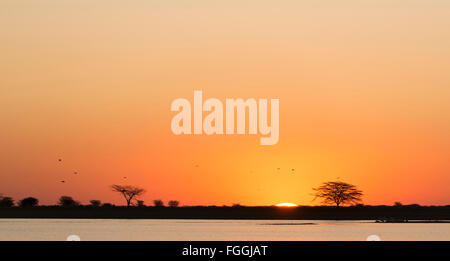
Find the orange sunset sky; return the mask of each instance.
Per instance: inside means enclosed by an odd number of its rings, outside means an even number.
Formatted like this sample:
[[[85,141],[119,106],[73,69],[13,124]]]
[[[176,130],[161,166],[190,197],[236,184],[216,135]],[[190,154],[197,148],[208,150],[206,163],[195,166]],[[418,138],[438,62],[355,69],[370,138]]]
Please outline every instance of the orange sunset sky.
[[[182,205],[271,205],[286,201],[302,205],[314,205],[311,188],[325,181],[340,179],[356,185],[364,192],[363,204],[417,203],[427,205],[450,205],[450,4],[447,0],[375,1],[264,1],[187,1],[35,0],[0,0],[0,194],[18,199],[28,196],[37,197],[42,204],[55,204],[60,195],[69,195],[86,204],[92,198],[121,205],[125,202],[108,188],[113,184],[138,185],[148,190],[142,198],[149,205],[153,199],[179,200]],[[177,136],[171,132],[170,123],[175,113],[170,111],[170,103],[177,98],[193,99],[193,90],[203,90],[203,98],[280,98],[280,140],[275,146],[259,146],[259,135]]]

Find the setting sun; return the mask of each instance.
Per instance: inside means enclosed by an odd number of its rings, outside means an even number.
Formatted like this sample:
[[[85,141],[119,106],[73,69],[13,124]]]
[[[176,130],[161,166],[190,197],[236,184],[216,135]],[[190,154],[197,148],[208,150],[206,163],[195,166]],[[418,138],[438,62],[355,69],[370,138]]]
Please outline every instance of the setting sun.
[[[297,205],[293,203],[280,203],[275,206],[282,207],[296,207]]]

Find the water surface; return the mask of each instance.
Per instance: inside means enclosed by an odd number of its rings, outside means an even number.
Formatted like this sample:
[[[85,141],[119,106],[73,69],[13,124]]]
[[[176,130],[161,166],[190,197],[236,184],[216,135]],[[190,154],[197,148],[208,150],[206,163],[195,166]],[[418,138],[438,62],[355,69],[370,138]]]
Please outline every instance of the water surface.
[[[233,241],[248,240],[252,241],[295,240],[365,240],[370,235],[377,235],[383,240],[450,240],[450,223],[376,223],[372,221],[338,221],[294,220],[164,220],[149,219],[145,220],[111,219],[0,219],[0,240],[12,240],[16,241],[27,240],[51,240],[60,241],[65,240],[70,235],[77,235],[83,240],[105,240],[109,241],[124,240],[131,241],[138,240],[147,241],[159,240],[204,241],[217,240]]]

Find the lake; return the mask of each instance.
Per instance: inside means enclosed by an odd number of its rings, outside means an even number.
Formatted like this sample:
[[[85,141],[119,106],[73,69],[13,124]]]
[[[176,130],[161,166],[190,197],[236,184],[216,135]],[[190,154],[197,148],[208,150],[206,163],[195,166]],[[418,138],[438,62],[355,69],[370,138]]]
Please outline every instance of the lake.
[[[61,241],[66,240],[69,235],[77,235],[84,241],[108,240],[145,241],[161,240],[174,241],[209,241],[213,240],[236,241],[264,241],[287,240],[291,241],[344,240],[356,241],[365,240],[371,235],[376,235],[382,240],[450,240],[450,223],[376,223],[372,221],[278,220],[169,220],[141,219],[137,220],[121,219],[0,219],[0,240],[22,241],[20,240],[44,241],[48,240]]]

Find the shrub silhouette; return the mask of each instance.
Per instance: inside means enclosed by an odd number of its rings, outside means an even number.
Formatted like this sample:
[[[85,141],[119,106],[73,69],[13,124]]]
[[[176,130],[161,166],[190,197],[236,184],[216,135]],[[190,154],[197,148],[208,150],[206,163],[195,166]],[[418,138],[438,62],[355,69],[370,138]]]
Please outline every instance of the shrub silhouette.
[[[153,202],[155,207],[164,207],[164,204],[162,200],[154,200]]]
[[[19,206],[22,207],[34,207],[38,205],[39,201],[39,200],[33,197],[28,197],[23,199],[19,202]]]
[[[80,203],[74,200],[72,197],[68,196],[61,196],[58,202],[59,205],[63,207],[75,207],[80,205]]]
[[[179,205],[179,201],[173,200],[172,200],[168,202],[169,207],[178,207]]]
[[[101,201],[99,200],[90,200],[90,205],[93,207],[100,207],[101,205]]]
[[[7,208],[14,206],[14,200],[10,197],[2,197],[1,195],[0,200],[0,207],[6,208],[9,207]]]

